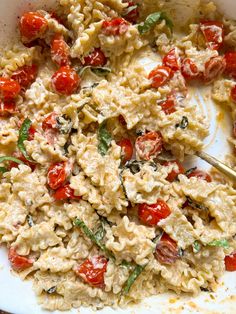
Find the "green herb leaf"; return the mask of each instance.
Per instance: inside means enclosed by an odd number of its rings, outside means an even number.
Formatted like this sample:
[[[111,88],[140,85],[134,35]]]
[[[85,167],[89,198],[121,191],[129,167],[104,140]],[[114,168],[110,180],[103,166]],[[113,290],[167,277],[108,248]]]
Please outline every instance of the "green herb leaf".
[[[120,264],[122,267],[131,268],[133,267],[133,264],[125,260],[122,260],[121,264]]]
[[[201,245],[200,245],[199,241],[196,240],[193,244],[193,251],[194,253],[198,253],[201,249]]]
[[[112,138],[111,134],[107,131],[106,125],[105,121],[104,124],[103,122],[99,128],[98,133],[98,142],[99,140],[98,149],[99,153],[103,156],[105,156],[110,146],[112,139]]]
[[[100,218],[101,224],[99,228],[95,234],[96,239],[99,241],[101,241],[104,237],[106,233],[105,228],[106,219],[102,217]]]
[[[195,209],[201,210],[208,211],[208,208],[202,204],[200,204],[197,202],[191,199],[190,197],[186,196],[187,201],[188,205],[189,206]]]
[[[8,171],[6,167],[0,167],[0,173],[4,173]]]
[[[176,124],[175,126],[176,128],[180,127],[182,129],[186,129],[188,127],[189,123],[188,118],[185,116],[183,116],[181,122]]]
[[[227,248],[229,247],[229,244],[227,240],[225,239],[221,240],[216,240],[212,241],[209,243],[207,244],[210,246],[218,247],[222,247],[226,249]]]
[[[19,164],[24,164],[24,162],[14,157],[8,156],[1,156],[0,159],[0,163],[7,161],[12,161]],[[3,172],[5,172],[8,170],[4,167],[0,167],[4,170],[6,169],[7,170]]]
[[[29,157],[24,145],[24,141],[28,139],[29,134],[29,130],[32,123],[30,119],[26,118],[23,122],[19,131],[19,135],[17,145],[19,149],[27,160],[31,160],[31,158]]]
[[[84,66],[86,67],[81,67],[79,71],[79,75],[81,76],[83,75],[85,71],[90,70],[90,71],[98,76],[105,76],[109,74],[110,72],[111,74],[111,69],[107,67],[100,67],[88,66]]]
[[[123,289],[122,288],[122,293],[124,294],[128,294],[129,291],[131,287],[134,283],[135,281],[139,276],[143,270],[144,270],[145,266],[136,265],[135,269],[133,271],[127,280]]]
[[[102,244],[100,240],[98,240],[94,233],[90,230],[84,222],[84,221],[81,220],[77,218],[74,222],[74,225],[82,229],[86,236],[104,252],[107,256],[112,258],[113,259],[115,258],[112,252],[107,249],[103,243]]]
[[[145,22],[138,24],[138,30],[141,35],[142,35],[150,31],[157,23],[162,21],[163,20],[167,21],[166,22],[166,24],[172,31],[173,25],[173,24],[169,17],[167,16],[165,12],[163,12],[159,11],[151,14],[146,18]]]

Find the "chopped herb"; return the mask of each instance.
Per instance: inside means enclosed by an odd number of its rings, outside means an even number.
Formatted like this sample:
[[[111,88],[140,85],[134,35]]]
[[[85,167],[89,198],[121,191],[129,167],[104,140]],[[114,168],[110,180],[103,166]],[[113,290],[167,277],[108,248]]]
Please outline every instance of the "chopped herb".
[[[187,176],[188,176],[194,171],[198,168],[197,167],[194,167],[189,169],[185,172],[186,177]]]
[[[200,245],[199,241],[196,240],[193,244],[193,251],[194,253],[198,253],[201,249],[201,243]]]
[[[197,209],[201,210],[208,211],[208,208],[202,204],[200,204],[197,202],[191,199],[190,197],[186,196],[187,201],[187,205],[195,209]]]
[[[6,167],[0,167],[0,173],[4,173],[8,171]]]
[[[209,243],[207,244],[210,246],[217,247],[221,247],[225,248],[225,249],[229,247],[229,244],[227,240],[225,239],[221,240],[216,240],[212,241]]]
[[[200,287],[201,291],[206,292],[212,292],[212,289],[203,287]]]
[[[82,76],[86,70],[90,70],[90,71],[98,76],[105,76],[109,74],[110,72],[111,74],[111,69],[106,67],[100,67],[88,66],[84,66],[86,67],[82,67],[79,71],[79,75]],[[95,84],[97,84],[96,82]]]
[[[142,35],[150,31],[157,23],[162,21],[163,20],[167,21],[166,22],[166,25],[172,30],[173,27],[173,23],[170,19],[166,14],[167,13],[163,12],[159,11],[151,14],[147,17],[145,21],[137,25],[139,33]]]
[[[1,163],[5,161],[12,161],[19,164],[24,164],[24,162],[14,157],[8,156],[1,156],[0,159],[0,163]],[[2,169],[1,173],[3,171],[4,171],[3,173],[7,171],[7,168],[3,167],[1,167]]]
[[[124,294],[128,294],[129,291],[131,287],[134,283],[135,281],[139,276],[143,270],[144,270],[145,266],[136,265],[135,269],[133,271],[127,280],[123,289],[122,288],[122,293]]]
[[[157,244],[157,241],[158,243],[161,238],[164,232],[165,231],[161,231],[160,234],[159,234],[153,239],[152,240],[153,243]]]
[[[27,215],[27,217],[26,217],[28,225],[31,227],[35,224],[34,223],[33,219],[31,215]]]
[[[175,126],[176,128],[180,127],[182,129],[186,129],[188,127],[189,123],[188,118],[185,116],[183,116],[181,122],[176,124]]]
[[[179,248],[178,251],[178,257],[183,257],[184,255],[184,250],[181,248]]]
[[[152,162],[140,161],[134,160],[130,160],[132,161],[128,161],[125,165],[125,169],[130,169],[130,170],[132,174],[135,174],[141,171],[143,165],[147,164],[154,168],[154,172],[155,171],[157,170],[157,166],[156,164]]]
[[[120,265],[120,266],[128,268],[132,268],[133,266],[133,264],[125,260],[122,260],[121,264]]]
[[[53,286],[46,291],[49,295],[50,294],[55,293],[57,288],[56,286]]]
[[[107,131],[106,124],[105,122],[101,124],[98,131],[98,142],[99,140],[98,149],[99,153],[103,156],[105,156],[110,146],[112,139],[112,138],[111,134]]]
[[[19,135],[17,145],[19,149],[27,160],[31,160],[31,158],[29,157],[24,145],[24,141],[28,139],[29,135],[29,130],[32,123],[30,119],[26,118],[23,122],[21,126],[19,131]]]
[[[136,134],[137,136],[141,136],[145,134],[145,132],[141,130],[136,130]]]
[[[100,218],[101,224],[99,228],[95,234],[95,236],[97,240],[97,241],[101,241],[104,237],[106,232],[105,229],[106,219],[103,217]]]
[[[126,16],[131,12],[134,10],[136,10],[138,7],[137,3],[136,5],[133,5],[129,7],[125,8],[125,9],[122,15],[123,16],[125,17]]]

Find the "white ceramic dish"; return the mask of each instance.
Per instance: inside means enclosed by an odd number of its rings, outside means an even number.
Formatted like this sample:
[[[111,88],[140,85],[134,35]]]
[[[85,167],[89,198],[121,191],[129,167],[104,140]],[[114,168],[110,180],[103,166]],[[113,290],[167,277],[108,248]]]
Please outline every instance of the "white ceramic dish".
[[[108,308],[96,312],[100,314],[110,314],[114,313],[119,314],[153,314],[170,313],[181,314],[194,313],[220,314],[224,313],[229,314],[236,314],[236,272],[234,273],[226,273],[216,293],[203,293],[196,298],[190,297],[178,297],[174,294],[167,294],[149,298],[144,300],[143,303],[129,308],[125,310],[119,309],[115,310]],[[31,282],[23,282],[17,277],[10,272],[6,251],[4,247],[0,247],[0,309],[15,314],[45,314],[53,312],[43,311],[37,303],[34,293],[32,290]],[[221,159],[223,159],[229,148],[226,138],[226,134],[230,132],[230,119],[225,111],[213,104],[210,100],[208,88],[204,88],[193,94],[193,101],[198,103],[211,122],[211,133],[205,142],[205,151]],[[1,40],[0,45],[4,45],[14,37],[16,32],[17,17],[26,10],[52,6],[55,0],[16,0],[0,0],[0,36]],[[223,12],[233,18],[236,17],[236,0],[215,0]],[[190,162],[196,164],[203,168],[207,168],[210,166],[196,158]],[[82,308],[80,314],[92,314],[94,311]],[[152,67],[149,60],[143,60],[147,68]],[[78,313],[77,309],[72,311],[63,313],[67,314]],[[60,313],[57,311],[52,314]],[[216,121],[221,121],[220,124]]]

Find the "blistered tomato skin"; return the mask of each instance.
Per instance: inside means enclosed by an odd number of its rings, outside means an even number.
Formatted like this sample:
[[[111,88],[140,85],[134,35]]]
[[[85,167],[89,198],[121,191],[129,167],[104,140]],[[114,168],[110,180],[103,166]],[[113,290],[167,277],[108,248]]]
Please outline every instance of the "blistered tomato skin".
[[[167,99],[159,104],[161,107],[163,112],[167,115],[171,114],[175,112],[176,112],[176,107],[175,109],[176,105],[175,100],[171,98],[167,98]]]
[[[21,88],[18,82],[15,81],[15,80],[3,77],[0,77],[0,98],[7,101],[7,100],[11,100],[17,97],[20,92]]]
[[[38,69],[37,65],[33,64],[30,66],[26,65],[19,68],[12,74],[11,78],[19,84],[22,90],[24,90],[28,88],[35,80],[37,75]]]
[[[138,210],[138,214],[140,221],[149,226],[155,226],[163,219],[167,218],[171,213],[171,211],[169,207],[166,202],[160,199],[159,198],[155,204],[149,204],[151,205],[144,203],[145,204],[140,204]]]
[[[188,58],[184,58],[182,62],[181,69],[182,75],[183,75],[185,79],[189,80],[196,79],[200,77],[200,73],[198,68],[196,64],[190,59]]]
[[[20,22],[19,27],[23,42],[28,42],[41,37],[46,31],[48,26],[48,22],[47,21],[40,13],[36,12],[28,12],[24,14],[23,14],[20,20]]]
[[[168,175],[166,179],[167,181],[172,182],[177,179],[178,175],[180,174],[184,174],[185,170],[183,166],[180,162],[176,160],[177,161],[169,161],[164,163],[163,165],[167,167],[173,165],[174,167],[174,168]]]
[[[226,64],[225,72],[229,75],[233,77],[234,78],[236,78],[236,51],[233,51],[225,53],[225,56],[224,56]]]
[[[210,183],[211,181],[212,183],[212,179],[211,176],[206,172],[201,170],[195,169],[197,170],[193,170],[188,176],[188,178],[195,177],[206,181]]]
[[[236,271],[236,252],[234,253],[233,253],[230,255],[225,256],[225,267],[226,271],[231,271],[229,272]]]
[[[80,85],[81,80],[79,76],[75,71],[75,70],[68,66],[63,66],[57,71],[53,74],[52,79],[52,86],[55,91],[61,94],[68,95],[75,93],[78,89]]]
[[[5,100],[0,100],[0,117],[7,117],[12,115],[16,113],[17,112],[16,105],[14,100],[4,101]]]
[[[132,142],[128,139],[121,139],[121,140],[117,142],[117,145],[121,147],[122,151],[122,160],[124,163],[130,160],[131,160],[133,153],[133,147]]]
[[[172,72],[173,70],[174,72],[179,70],[181,66],[180,61],[180,59],[177,48],[173,48],[164,56],[163,61],[163,65],[167,67],[171,68]]]
[[[226,67],[226,63],[225,58],[221,56],[217,56],[210,59],[205,65],[205,70],[203,74],[203,79],[207,84],[211,83],[220,76],[224,72]]]
[[[163,148],[163,140],[162,136],[160,132],[149,132],[145,134],[140,136],[136,139],[135,145],[136,151],[141,160],[151,160],[149,159],[154,158],[159,154],[160,154]]]
[[[107,59],[105,55],[100,48],[95,48],[93,52],[91,52],[88,56],[84,57],[84,65],[87,66],[103,66],[107,63]]]
[[[57,120],[56,118],[58,117],[57,113],[53,112],[51,113],[45,117],[45,118],[42,123],[42,128],[45,132],[48,129],[58,129],[57,124],[58,126]]]
[[[200,24],[200,29],[204,36],[207,44],[207,47],[214,50],[218,50],[223,44],[224,36],[224,25],[221,23],[217,21],[202,21]]]
[[[112,36],[110,35],[117,36],[124,34],[128,29],[129,25],[129,24],[125,19],[121,18],[114,18],[111,20],[105,20],[102,25],[102,33],[107,36]]]
[[[75,200],[80,200],[81,198],[81,196],[77,196],[74,194],[74,190],[71,188],[69,184],[66,185],[57,189],[53,195],[54,199],[58,201],[66,200],[70,199]]]
[[[34,261],[33,260],[28,258],[24,256],[21,256],[17,254],[15,248],[11,247],[10,248],[8,252],[8,259],[10,263],[13,270],[18,271],[16,272],[22,271],[32,266],[33,266]]]
[[[70,48],[69,47],[65,41],[63,35],[59,34],[55,34],[51,42],[51,57],[54,62],[60,66],[65,66],[70,64],[69,51]]]
[[[69,176],[71,169],[69,169],[67,162],[58,162],[51,165],[48,170],[47,179],[48,184],[51,189],[55,190],[63,186],[66,182],[68,176]]]
[[[173,74],[171,69],[170,67],[162,66],[157,66],[156,68],[149,73],[148,79],[152,80],[151,81],[151,86],[154,88],[158,88],[166,84],[171,78]]]
[[[178,247],[176,242],[173,239],[172,240],[168,234],[164,233],[159,241],[157,242],[156,247],[155,254],[154,254],[156,259],[162,264],[170,265],[174,264],[179,257]]]

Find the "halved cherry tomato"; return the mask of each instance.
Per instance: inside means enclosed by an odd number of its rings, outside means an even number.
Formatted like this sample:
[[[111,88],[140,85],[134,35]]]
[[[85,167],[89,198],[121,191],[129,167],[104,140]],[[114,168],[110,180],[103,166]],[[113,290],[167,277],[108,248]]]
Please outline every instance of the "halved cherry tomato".
[[[199,70],[197,66],[191,59],[187,58],[185,58],[182,62],[181,70],[182,74],[183,75],[185,79],[194,79],[198,78],[200,74]]]
[[[121,115],[119,115],[118,118],[119,121],[122,126],[126,126],[127,124],[123,116]]]
[[[170,265],[174,263],[179,257],[178,247],[176,242],[172,239],[170,237],[168,234],[164,233],[161,238],[159,242],[157,243],[155,251],[155,258],[162,264],[166,264]]]
[[[175,168],[169,173],[166,179],[170,182],[172,182],[177,178],[179,174],[184,174],[185,170],[183,166],[180,162],[176,160],[177,161],[168,161],[163,164],[163,165],[167,167],[171,165],[174,165]]]
[[[24,14],[23,14],[20,20],[20,24],[19,25],[20,31],[23,41],[31,41],[42,36],[46,31],[48,26],[48,22],[47,21],[40,13],[36,12],[28,12]]]
[[[226,68],[225,70],[227,74],[232,75],[235,79],[236,77],[236,51],[232,51],[234,52],[228,52],[225,54]]]
[[[99,48],[95,48],[88,56],[84,57],[84,65],[87,66],[103,66],[107,63],[107,59],[105,55],[101,49]]]
[[[33,171],[35,170],[36,166],[36,164],[27,160],[21,152],[17,151],[13,153],[12,156],[22,161],[25,165],[29,166],[32,170]],[[13,168],[18,168],[19,164],[12,161],[10,161],[9,164],[8,169],[11,170]]]
[[[42,128],[44,131],[48,129],[57,129],[58,127],[57,119],[56,119],[58,116],[58,114],[54,112],[51,113],[45,117],[45,118],[42,123]]]
[[[204,36],[207,43],[207,46],[211,49],[217,50],[222,46],[224,37],[224,27],[223,23],[216,21],[204,21],[200,23],[200,29],[202,32]]]
[[[70,64],[69,55],[69,47],[65,41],[63,35],[59,34],[55,34],[51,42],[51,56],[52,60],[60,66],[65,66]]]
[[[102,25],[102,33],[108,36],[112,35],[114,36],[123,34],[128,30],[129,24],[125,19],[121,18],[114,18],[111,20],[105,20]]]
[[[120,146],[122,150],[122,160],[124,163],[130,160],[131,160],[133,153],[133,147],[132,143],[129,139],[123,138],[125,139],[122,139],[116,143],[116,144]]]
[[[67,162],[58,162],[51,165],[48,170],[47,179],[48,184],[51,189],[56,190],[64,185],[67,179],[71,172],[71,168]]]
[[[231,90],[231,96],[232,100],[236,103],[236,84]]]
[[[226,271],[236,271],[236,252],[230,255],[226,256],[225,257],[225,267]]]
[[[211,176],[207,173],[201,170],[195,169],[197,170],[193,170],[188,176],[188,178],[195,177],[199,178],[200,179],[204,180],[208,182],[212,182],[212,180]]]
[[[137,24],[136,23],[139,17],[139,12],[138,7],[135,2],[127,0],[128,1],[124,1],[124,2],[129,4],[128,5],[125,10],[126,10],[125,14],[123,15],[126,20],[133,24]]]
[[[211,82],[220,76],[225,71],[226,63],[224,57],[220,56],[218,56],[210,59],[205,65],[205,70],[203,74],[203,78],[206,83],[210,83]]]
[[[180,61],[180,59],[177,48],[173,48],[164,56],[163,61],[163,65],[170,68],[174,72],[179,70],[181,66]]]
[[[175,106],[176,106],[175,100],[171,97],[167,98],[167,99],[159,104],[166,115],[168,115],[175,112],[176,110]]]
[[[75,92],[78,88],[81,80],[79,76],[76,72],[74,72],[76,71],[68,66],[63,66],[57,71],[53,74],[52,79],[52,86],[56,92],[57,92],[61,94],[70,95]]]
[[[20,87],[19,83],[12,79],[7,78],[3,77],[0,77],[0,98],[6,100],[11,100],[15,98],[19,93],[21,88]]]
[[[3,101],[5,100],[0,100],[0,117],[5,116],[3,117],[8,116],[9,116],[17,112],[16,107],[15,101],[13,100]]]
[[[37,75],[38,69],[37,65],[33,64],[30,66],[26,65],[19,68],[14,72],[13,73],[11,77],[14,81],[18,82],[20,86],[23,90],[28,88],[35,80]]]
[[[148,79],[152,80],[151,81],[151,86],[154,88],[158,88],[164,85],[169,81],[172,76],[172,72],[171,68],[164,66],[157,66],[156,68],[149,73]]]
[[[85,282],[94,287],[103,288],[104,288],[105,284],[104,283],[104,275],[107,269],[107,263],[108,263],[107,259],[103,256],[94,256],[90,258],[88,258],[80,265],[78,267],[75,271],[76,275],[82,278]]]
[[[74,190],[71,188],[69,184],[67,184],[57,189],[53,195],[54,199],[59,201],[68,199],[79,200],[81,199],[81,196],[77,196],[74,194]]]
[[[8,260],[10,261],[12,269],[16,271],[22,271],[32,266],[34,262],[34,260],[32,259],[26,258],[28,257],[22,256],[17,254],[15,248],[11,246],[8,252]]]
[[[136,139],[135,146],[138,155],[141,159],[146,160],[151,160],[149,159],[154,158],[159,154],[160,154],[163,148],[163,140],[162,136],[160,132],[149,132],[144,135],[140,136]]]
[[[167,218],[171,213],[171,211],[169,207],[166,202],[160,199],[158,199],[156,203],[151,205],[144,203],[145,204],[140,204],[138,208],[138,214],[140,221],[149,226],[156,226],[160,221],[161,220]]]

